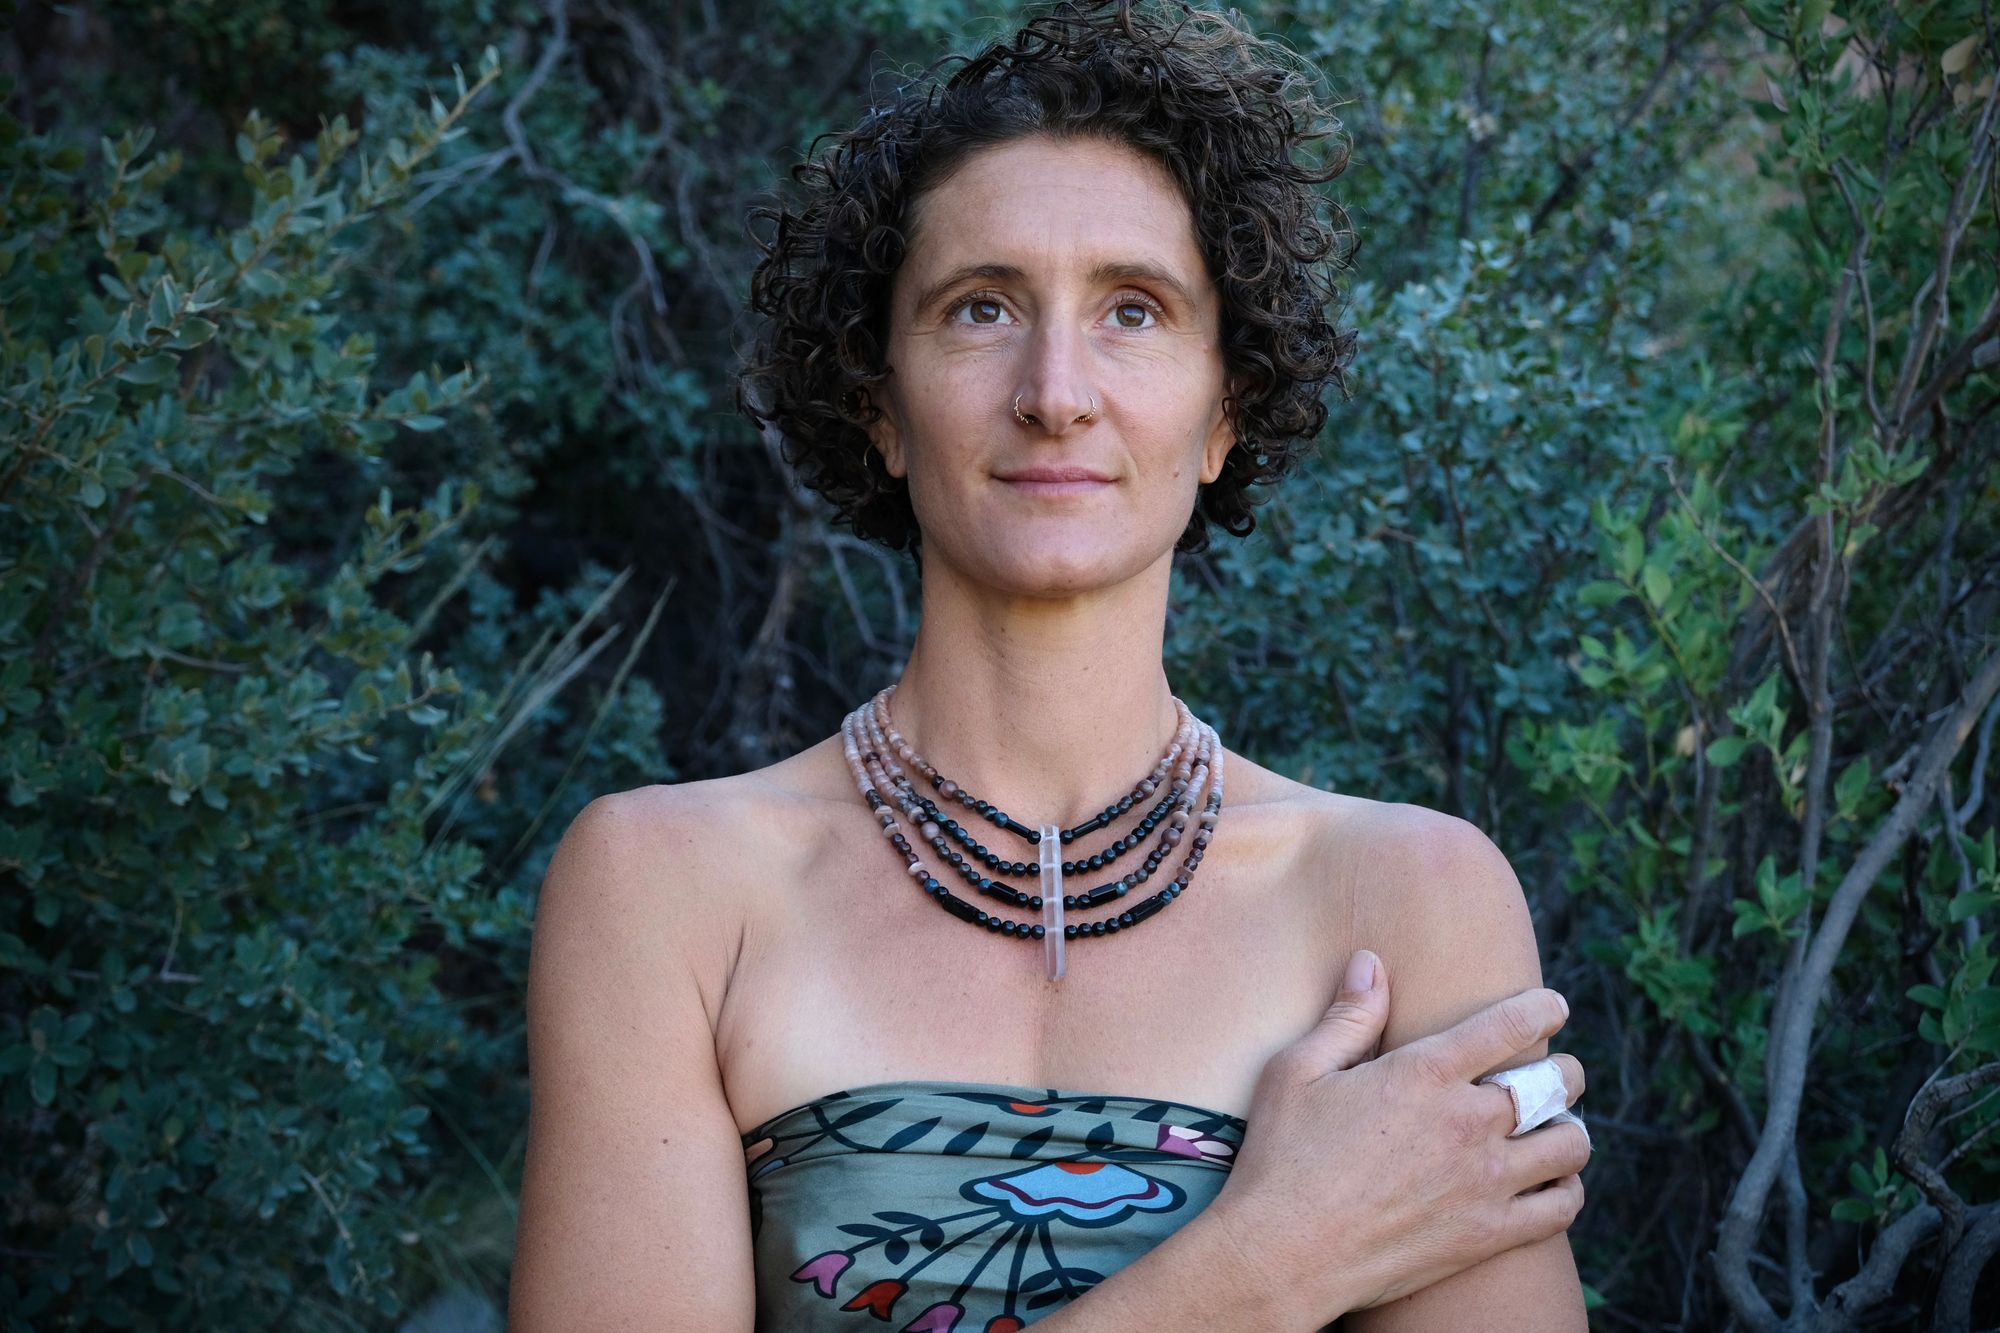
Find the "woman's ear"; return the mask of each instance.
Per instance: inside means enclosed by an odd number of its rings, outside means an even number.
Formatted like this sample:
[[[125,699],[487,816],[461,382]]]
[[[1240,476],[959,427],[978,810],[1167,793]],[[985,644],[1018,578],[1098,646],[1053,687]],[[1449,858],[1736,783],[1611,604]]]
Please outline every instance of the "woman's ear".
[[[877,410],[874,421],[867,427],[870,448],[876,452],[882,461],[885,470],[890,476],[901,479],[907,476],[907,463],[902,436],[891,411],[884,407]]]
[[[1200,478],[1203,485],[1212,484],[1219,476],[1230,449],[1234,447],[1238,439],[1237,426],[1238,405],[1233,392],[1222,400],[1214,423],[1205,442]]]

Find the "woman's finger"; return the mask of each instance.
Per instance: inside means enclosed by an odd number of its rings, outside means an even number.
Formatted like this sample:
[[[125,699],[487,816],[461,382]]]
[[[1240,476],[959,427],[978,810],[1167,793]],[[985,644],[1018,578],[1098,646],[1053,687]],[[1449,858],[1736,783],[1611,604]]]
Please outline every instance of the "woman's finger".
[[[1507,1068],[1519,1063],[1523,1056],[1567,1023],[1567,1007],[1557,992],[1547,988],[1535,988],[1493,1003],[1449,1029],[1410,1042],[1396,1052],[1443,1084],[1469,1083],[1491,1071]]]

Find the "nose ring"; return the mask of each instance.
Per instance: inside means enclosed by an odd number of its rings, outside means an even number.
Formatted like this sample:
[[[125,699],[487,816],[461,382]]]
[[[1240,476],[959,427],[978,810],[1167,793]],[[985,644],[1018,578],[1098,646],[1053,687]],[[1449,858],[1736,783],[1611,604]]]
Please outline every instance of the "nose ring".
[[[1013,412],[1017,420],[1022,424],[1026,425],[1038,420],[1031,414],[1024,414],[1021,409],[1022,394],[1017,394],[1013,404]],[[1075,419],[1081,423],[1088,423],[1097,415],[1098,407],[1093,393],[1090,397],[1090,409]]]

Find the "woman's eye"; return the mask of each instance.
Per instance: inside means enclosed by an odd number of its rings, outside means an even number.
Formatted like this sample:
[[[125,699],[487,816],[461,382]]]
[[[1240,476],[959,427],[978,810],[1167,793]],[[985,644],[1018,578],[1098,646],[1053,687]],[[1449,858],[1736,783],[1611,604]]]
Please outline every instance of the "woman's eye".
[[[1004,312],[1000,304],[995,300],[984,298],[972,298],[961,305],[960,312],[969,318],[969,322],[980,324],[993,324],[998,322]]]
[[[1114,310],[1114,316],[1121,327],[1130,328],[1141,328],[1145,326],[1152,313],[1149,307],[1140,302],[1130,301],[1118,304]]]

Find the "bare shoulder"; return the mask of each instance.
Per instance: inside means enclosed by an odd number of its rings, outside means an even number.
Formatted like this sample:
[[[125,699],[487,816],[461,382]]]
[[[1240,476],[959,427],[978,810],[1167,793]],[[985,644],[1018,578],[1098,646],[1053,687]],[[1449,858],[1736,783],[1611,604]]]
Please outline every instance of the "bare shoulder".
[[[1302,882],[1335,904],[1340,948],[1368,947],[1381,958],[1391,979],[1391,1012],[1383,1050],[1450,1026],[1498,999],[1542,984],[1539,947],[1524,891],[1506,855],[1483,830],[1467,820],[1426,807],[1319,790],[1243,760],[1244,801],[1274,812],[1296,832]],[[1230,790],[1236,794],[1238,761],[1231,756]]]
[[[766,767],[735,775],[676,784],[653,784],[599,795],[576,815],[559,845],[537,914],[584,914],[622,931],[651,937],[659,948],[650,956],[683,960],[693,972],[713,1031],[749,919],[760,908],[762,888],[781,878],[782,868],[767,863],[782,852],[782,844],[755,836],[755,830],[790,824],[841,793],[830,783],[837,760],[837,737]]]

